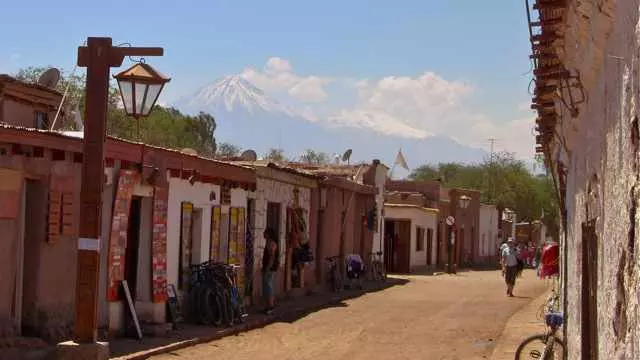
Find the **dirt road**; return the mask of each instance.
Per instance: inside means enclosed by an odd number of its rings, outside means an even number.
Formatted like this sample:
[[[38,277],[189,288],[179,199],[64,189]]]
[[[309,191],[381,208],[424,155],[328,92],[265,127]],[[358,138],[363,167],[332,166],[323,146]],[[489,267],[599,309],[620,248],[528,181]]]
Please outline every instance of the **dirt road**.
[[[498,271],[462,272],[457,275],[423,276],[408,276],[409,283],[348,301],[340,306],[321,310],[291,323],[281,322],[237,336],[211,342],[151,358],[156,360],[195,359],[271,360],[300,359],[481,359],[490,357],[496,339],[500,334],[509,317],[543,292],[546,288],[546,283],[536,278],[533,271],[527,269],[516,288],[514,299],[505,295],[502,279]]]

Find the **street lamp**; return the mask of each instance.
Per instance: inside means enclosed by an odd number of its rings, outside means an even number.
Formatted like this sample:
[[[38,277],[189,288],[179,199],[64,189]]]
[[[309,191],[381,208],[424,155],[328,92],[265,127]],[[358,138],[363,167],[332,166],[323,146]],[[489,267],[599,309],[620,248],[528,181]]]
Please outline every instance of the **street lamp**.
[[[458,200],[458,204],[459,208],[464,209],[465,209],[469,206],[471,199],[471,197],[465,195],[461,195]]]
[[[137,119],[148,116],[156,102],[165,84],[170,81],[170,78],[166,77],[149,65],[143,62],[138,63],[114,76],[118,83],[119,89],[126,114]]]
[[[83,156],[80,198],[80,220],[77,259],[76,286],[75,343],[71,342],[58,344],[58,356],[62,358],[108,359],[108,345],[97,343],[98,284],[99,280],[102,219],[102,204],[104,168],[104,151],[106,139],[106,127],[109,85],[109,75],[111,67],[120,67],[126,56],[163,56],[163,48],[131,47],[112,46],[112,38],[102,37],[89,37],[85,46],[79,47],[77,66],[87,68],[85,106],[85,123],[83,141]],[[129,107],[133,114],[148,114],[163,87],[149,89],[158,82],[148,82],[145,92],[130,103],[139,105]],[[136,82],[130,82],[133,94],[135,87]],[[122,96],[126,106],[127,96]]]
[[[510,222],[511,222],[514,220],[515,212],[507,208],[506,207],[503,211],[504,215],[504,219]]]

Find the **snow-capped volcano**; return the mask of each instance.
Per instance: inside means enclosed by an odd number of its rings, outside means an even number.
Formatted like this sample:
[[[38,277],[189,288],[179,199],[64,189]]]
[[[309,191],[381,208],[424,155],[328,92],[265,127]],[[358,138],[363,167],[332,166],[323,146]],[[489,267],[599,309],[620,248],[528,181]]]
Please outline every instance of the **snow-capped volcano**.
[[[267,95],[260,89],[247,80],[238,75],[231,75],[223,78],[213,83],[202,88],[192,96],[183,100],[183,107],[194,112],[203,111],[207,111],[215,113],[223,110],[227,112],[233,112],[241,109],[253,115],[260,111],[264,111],[274,114],[280,114],[288,116],[296,116],[295,112]]]
[[[410,161],[418,165],[426,162],[435,163],[442,161],[459,160],[473,162],[481,160],[485,153],[484,151],[463,146],[446,137],[412,138],[396,137],[393,133],[376,131],[371,129],[350,126],[336,118],[317,121],[281,103],[240,75],[226,76],[206,86],[173,105],[185,113],[194,114],[203,111],[213,115],[216,122],[215,138],[218,143],[225,142],[231,143],[245,149],[253,149],[262,155],[272,148],[282,148],[288,156],[296,156],[307,149],[312,149],[329,153],[343,153],[346,148],[354,149],[354,159],[369,161],[374,158],[393,160],[399,147],[411,155]]]

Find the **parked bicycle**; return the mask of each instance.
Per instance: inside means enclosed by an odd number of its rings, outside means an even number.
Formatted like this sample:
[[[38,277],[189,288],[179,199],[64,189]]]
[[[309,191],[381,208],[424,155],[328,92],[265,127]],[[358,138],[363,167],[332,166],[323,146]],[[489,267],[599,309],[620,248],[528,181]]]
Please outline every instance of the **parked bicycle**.
[[[387,278],[387,276],[382,259],[382,251],[374,252],[367,253],[371,260],[370,265],[367,270],[367,278],[372,281],[376,281],[385,282]]]
[[[237,267],[229,264],[210,262],[191,266],[191,281],[189,286],[188,303],[189,310],[192,321],[203,324],[219,326],[224,325],[230,326],[237,322],[241,322],[247,316],[241,295],[237,287]]]
[[[547,312],[544,317],[545,323],[547,327],[547,331],[543,334],[534,335],[521,342],[516,351],[515,358],[517,360],[531,359],[554,360],[563,359],[564,349],[564,344],[560,338],[556,336],[557,330],[563,325],[564,317],[562,312]]]
[[[541,305],[537,313],[537,318],[540,320],[544,320],[545,314],[553,312],[557,312],[560,308],[560,297],[558,293],[553,289],[552,289],[544,304]]]
[[[341,290],[343,286],[342,279],[339,268],[338,263],[340,256],[332,256],[324,259],[329,263],[329,269],[327,279],[328,283],[331,287],[332,291],[337,292]]]

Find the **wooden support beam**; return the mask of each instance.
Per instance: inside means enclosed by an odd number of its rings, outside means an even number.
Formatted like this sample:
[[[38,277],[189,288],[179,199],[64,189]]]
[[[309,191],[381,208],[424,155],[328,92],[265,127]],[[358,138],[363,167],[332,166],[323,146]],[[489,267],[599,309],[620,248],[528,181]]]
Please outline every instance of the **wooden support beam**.
[[[560,17],[559,18],[549,19],[531,22],[531,26],[534,27],[541,27],[554,26],[562,24],[564,18]]]
[[[551,42],[555,40],[559,39],[562,37],[560,35],[554,32],[543,32],[543,33],[535,35],[534,35],[529,39],[533,42]]]
[[[566,1],[564,0],[557,0],[553,1],[539,2],[533,5],[533,9],[536,10],[553,10],[562,9],[566,7]]]

